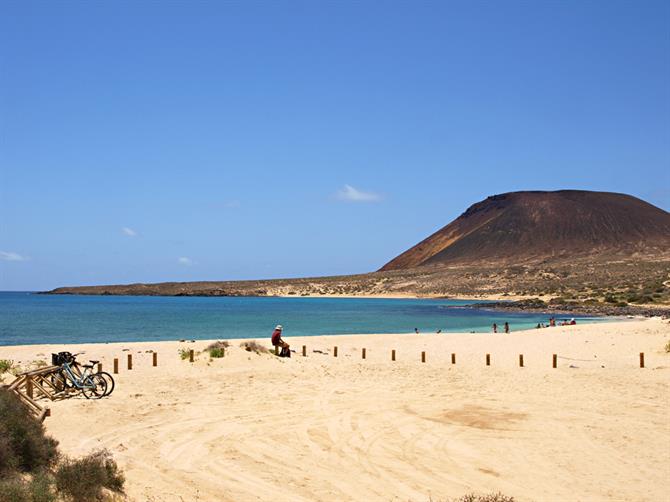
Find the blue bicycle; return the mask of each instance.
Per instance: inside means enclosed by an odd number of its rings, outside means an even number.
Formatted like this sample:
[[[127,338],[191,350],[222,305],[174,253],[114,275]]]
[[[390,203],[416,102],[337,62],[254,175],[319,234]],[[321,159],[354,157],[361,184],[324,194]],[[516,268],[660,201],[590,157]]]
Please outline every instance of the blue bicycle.
[[[55,365],[60,365],[59,369],[52,377],[52,382],[57,389],[62,390],[80,390],[83,395],[88,399],[99,399],[103,397],[107,394],[107,381],[102,375],[92,372],[92,367],[99,361],[91,361],[91,364],[86,365],[78,365],[75,358],[77,354],[71,354],[68,352],[62,352],[52,356]],[[79,371],[79,366],[83,367],[83,371]]]

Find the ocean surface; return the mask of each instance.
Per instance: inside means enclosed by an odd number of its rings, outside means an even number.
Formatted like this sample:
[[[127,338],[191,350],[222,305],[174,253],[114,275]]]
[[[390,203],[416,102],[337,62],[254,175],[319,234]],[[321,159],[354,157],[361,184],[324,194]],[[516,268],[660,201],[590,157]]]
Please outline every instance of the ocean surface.
[[[170,297],[39,295],[25,292],[0,292],[0,345],[44,344],[195,339],[213,339],[269,337],[276,324],[283,324],[285,337],[340,334],[407,333],[417,328],[421,332],[490,332],[493,321],[501,325],[507,320],[513,331],[533,327],[549,319],[547,314],[498,312],[468,308],[466,300],[308,298],[242,297]],[[580,317],[577,322],[599,322],[604,318]],[[566,318],[564,313],[556,318]]]

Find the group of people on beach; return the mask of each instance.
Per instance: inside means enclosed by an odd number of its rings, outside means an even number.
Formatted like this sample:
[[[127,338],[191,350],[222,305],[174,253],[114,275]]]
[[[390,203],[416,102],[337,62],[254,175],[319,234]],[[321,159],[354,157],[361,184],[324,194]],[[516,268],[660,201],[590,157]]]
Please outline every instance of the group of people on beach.
[[[576,325],[576,320],[573,318],[569,319],[565,319],[559,324],[557,324],[556,320],[553,316],[549,320],[548,324],[540,323],[538,323],[536,327],[537,329],[549,327],[554,327],[559,325],[562,326]]]

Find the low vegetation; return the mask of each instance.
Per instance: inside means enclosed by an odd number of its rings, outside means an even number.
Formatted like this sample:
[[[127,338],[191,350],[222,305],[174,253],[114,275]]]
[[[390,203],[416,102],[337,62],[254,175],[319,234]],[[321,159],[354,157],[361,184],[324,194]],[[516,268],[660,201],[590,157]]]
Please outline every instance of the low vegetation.
[[[190,349],[185,348],[181,348],[177,350],[181,359],[184,360],[188,359],[190,356]]]
[[[123,494],[124,478],[116,463],[107,451],[99,451],[78,459],[64,457],[59,453],[57,441],[46,435],[43,425],[32,416],[14,393],[5,389],[0,389],[0,502],[83,502],[104,500],[109,494]]]
[[[14,366],[14,360],[0,359],[0,374],[7,372],[9,372]]]
[[[665,346],[664,348],[666,353],[670,353],[670,341],[668,341]]]
[[[225,356],[225,349],[229,347],[229,343],[226,341],[217,341],[207,346],[205,350],[208,352],[211,358],[221,358]]]
[[[258,354],[264,353],[268,353],[269,351],[265,346],[261,345],[254,341],[241,342],[240,346],[249,352],[254,352]]]
[[[498,492],[499,493],[485,494],[486,495],[468,494],[463,496],[453,501],[455,502],[515,502],[515,499],[512,497],[504,495]]]

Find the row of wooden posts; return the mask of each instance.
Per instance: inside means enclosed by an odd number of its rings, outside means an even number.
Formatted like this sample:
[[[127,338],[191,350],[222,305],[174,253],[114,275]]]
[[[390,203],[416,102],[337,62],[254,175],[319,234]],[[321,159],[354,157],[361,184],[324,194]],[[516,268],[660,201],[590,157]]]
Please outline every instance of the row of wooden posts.
[[[639,352],[639,364],[640,368],[645,368],[644,352]],[[127,366],[128,370],[132,370],[133,365],[132,354],[127,354]],[[119,370],[119,361],[117,357],[113,361],[113,370],[114,374],[118,374]],[[557,368],[558,354],[552,354],[552,368]],[[158,364],[158,356],[157,352],[152,352],[153,359],[152,363],[155,368]],[[485,362],[486,366],[491,366],[491,358],[490,354],[485,354]],[[524,368],[524,355],[519,353],[519,366]],[[189,350],[189,362],[194,362],[194,349]],[[426,363],[426,351],[421,351],[421,362]],[[394,348],[391,352],[391,361],[396,361],[396,351]],[[456,364],[456,353],[451,353],[451,364]],[[302,356],[306,358],[307,352],[306,345],[302,345]],[[333,356],[338,358],[338,347],[334,345],[333,352]],[[362,348],[361,355],[362,359],[366,359],[366,348]],[[98,371],[102,371],[102,364],[98,363]],[[275,355],[278,355],[278,348],[275,346]]]

